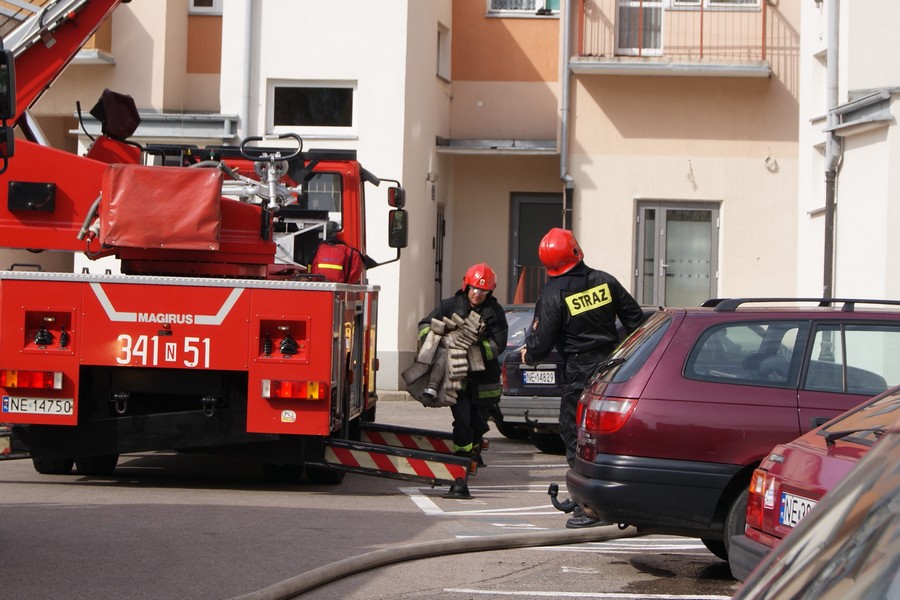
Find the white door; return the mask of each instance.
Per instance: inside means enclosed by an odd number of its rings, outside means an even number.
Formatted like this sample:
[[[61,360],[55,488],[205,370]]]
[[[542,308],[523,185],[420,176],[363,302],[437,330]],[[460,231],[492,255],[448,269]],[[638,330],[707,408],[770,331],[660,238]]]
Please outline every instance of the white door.
[[[638,247],[637,298],[642,305],[685,306],[697,306],[706,300],[717,295],[718,207],[714,205],[706,205],[670,203],[643,203],[639,205],[638,224]]]

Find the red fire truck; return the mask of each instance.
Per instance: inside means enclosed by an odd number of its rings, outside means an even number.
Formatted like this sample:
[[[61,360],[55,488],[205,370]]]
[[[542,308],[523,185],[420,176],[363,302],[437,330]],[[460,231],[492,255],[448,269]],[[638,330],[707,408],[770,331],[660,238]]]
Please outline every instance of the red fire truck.
[[[35,13],[6,24],[0,61],[0,245],[7,248],[82,253],[92,259],[114,255],[122,272],[101,274],[48,272],[14,265],[0,272],[0,421],[13,425],[9,456],[29,456],[41,474],[111,474],[121,454],[160,450],[215,453],[258,459],[271,480],[296,480],[304,471],[313,482],[336,483],[349,471],[448,485],[465,483],[473,467],[470,459],[452,455],[448,434],[374,424],[378,288],[365,283],[365,270],[379,264],[365,255],[364,193],[383,182],[360,166],[354,151],[304,151],[301,138],[290,134],[271,141],[251,137],[232,147],[141,146],[128,140],[140,121],[131,97],[106,90],[92,111],[104,128],[83,157],[44,144],[28,109],[120,2],[112,0],[61,0],[29,3]],[[393,180],[387,194],[390,245],[398,258],[407,236],[404,190]]]

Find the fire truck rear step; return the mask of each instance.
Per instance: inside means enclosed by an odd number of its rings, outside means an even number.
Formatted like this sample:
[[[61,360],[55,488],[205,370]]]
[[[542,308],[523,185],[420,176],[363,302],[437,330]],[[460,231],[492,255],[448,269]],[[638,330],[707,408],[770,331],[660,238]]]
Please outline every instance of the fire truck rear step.
[[[451,485],[466,483],[470,474],[475,474],[476,464],[470,457],[460,456],[438,452],[394,447],[385,445],[328,438],[325,442],[323,466],[333,469],[362,474],[427,483],[431,485]]]

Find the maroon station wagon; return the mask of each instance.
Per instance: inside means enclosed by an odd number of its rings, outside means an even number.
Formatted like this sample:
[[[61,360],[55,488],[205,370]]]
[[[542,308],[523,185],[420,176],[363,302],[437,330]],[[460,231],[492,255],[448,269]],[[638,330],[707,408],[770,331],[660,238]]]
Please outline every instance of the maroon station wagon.
[[[578,446],[575,466],[566,473],[567,490],[590,516],[609,522],[632,525],[644,532],[699,537],[715,555],[727,561],[731,537],[744,532],[749,482],[754,471],[776,445],[788,442],[900,382],[900,302],[885,300],[774,299],[716,299],[694,308],[666,308],[655,313],[602,364],[581,397],[578,410]]]
[[[795,440],[775,447],[763,461],[751,478],[745,534],[733,537],[730,545],[729,562],[732,573],[737,580],[744,580],[770,550],[780,543],[817,504],[824,495],[833,488],[882,437],[889,427],[900,422],[900,387],[895,387]]]

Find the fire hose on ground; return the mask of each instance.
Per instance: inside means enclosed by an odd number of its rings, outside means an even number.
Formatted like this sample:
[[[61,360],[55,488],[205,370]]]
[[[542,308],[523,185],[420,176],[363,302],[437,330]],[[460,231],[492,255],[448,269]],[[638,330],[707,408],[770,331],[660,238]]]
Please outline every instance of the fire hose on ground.
[[[347,576],[384,566],[410,560],[474,552],[504,550],[518,548],[548,546],[590,542],[598,542],[635,537],[640,535],[634,527],[624,529],[609,526],[596,528],[560,530],[442,540],[391,547],[344,559],[312,570],[251,593],[233,598],[232,600],[283,600],[294,597]]]

